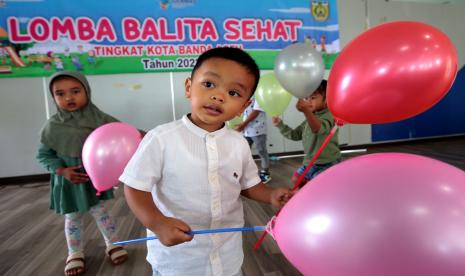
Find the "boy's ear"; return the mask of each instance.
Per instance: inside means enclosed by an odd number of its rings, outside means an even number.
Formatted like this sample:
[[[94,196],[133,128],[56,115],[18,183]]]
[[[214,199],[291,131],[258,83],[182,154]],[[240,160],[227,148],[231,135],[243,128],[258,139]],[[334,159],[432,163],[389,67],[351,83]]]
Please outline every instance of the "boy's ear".
[[[253,99],[249,99],[243,106],[236,116],[238,116],[242,115],[242,114],[247,107],[251,104],[252,100]]]
[[[190,98],[191,97],[191,93],[192,81],[190,77],[188,77],[187,79],[186,77],[185,84],[185,94],[186,98]]]
[[[323,103],[325,108],[328,108],[328,104],[326,98],[324,98]]]

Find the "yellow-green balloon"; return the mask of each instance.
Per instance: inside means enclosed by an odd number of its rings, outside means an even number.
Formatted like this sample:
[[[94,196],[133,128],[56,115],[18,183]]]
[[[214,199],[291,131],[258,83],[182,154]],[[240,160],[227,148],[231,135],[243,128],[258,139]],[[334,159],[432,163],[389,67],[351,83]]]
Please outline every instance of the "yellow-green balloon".
[[[235,129],[235,126],[241,123],[242,123],[243,119],[243,116],[241,115],[239,116],[237,116],[232,119],[228,121],[226,121],[226,126],[231,129]]]
[[[280,84],[273,73],[269,73],[260,77],[260,81],[259,81],[255,95],[255,97],[259,104],[262,109],[270,116],[278,116],[282,114],[287,108],[293,96],[285,90]]]

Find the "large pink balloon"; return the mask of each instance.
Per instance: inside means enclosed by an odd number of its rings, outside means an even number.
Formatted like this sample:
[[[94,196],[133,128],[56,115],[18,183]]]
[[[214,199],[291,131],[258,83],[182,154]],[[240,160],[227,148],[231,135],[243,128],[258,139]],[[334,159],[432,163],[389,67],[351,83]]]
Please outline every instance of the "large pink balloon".
[[[103,125],[96,129],[89,135],[84,144],[82,154],[83,165],[95,188],[99,193],[109,189],[118,183],[118,178],[123,172],[126,165],[136,150],[141,140],[141,136],[138,130],[127,123],[116,122]]]
[[[436,28],[423,23],[406,21],[401,21],[383,24],[368,30],[357,37],[344,48],[333,64],[328,81],[327,101],[330,110],[336,118],[349,123],[367,124],[392,122],[406,119],[425,111],[438,102],[449,90],[456,76],[458,65],[458,59],[456,50],[450,39],[446,35]]]
[[[465,172],[445,163],[418,155],[395,153],[381,153],[366,155],[345,161],[325,171],[301,189],[284,207],[276,219],[273,234],[281,250],[294,266],[305,275],[333,276],[337,275],[354,276],[384,276],[439,275],[444,276],[465,275]]]

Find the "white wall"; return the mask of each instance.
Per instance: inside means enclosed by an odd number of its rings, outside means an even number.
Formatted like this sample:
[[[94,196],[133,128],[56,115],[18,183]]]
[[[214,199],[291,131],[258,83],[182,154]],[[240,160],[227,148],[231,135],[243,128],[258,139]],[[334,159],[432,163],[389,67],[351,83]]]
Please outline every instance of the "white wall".
[[[463,28],[465,24],[465,1],[421,0],[410,1],[394,0],[338,0],[338,10],[340,29],[341,47],[345,46],[347,43],[365,30],[367,26],[372,27],[386,22],[402,20],[418,21],[435,26],[447,34],[455,45],[458,51],[460,68],[465,64],[465,38]],[[364,14],[368,14],[368,21]]]
[[[0,158],[0,177],[7,177],[11,176],[33,174],[43,171],[34,159],[37,148],[37,143],[41,127],[46,119],[45,98],[42,91],[42,80],[39,78],[29,78],[27,79],[0,79],[1,84],[0,107],[0,145],[1,149]]]
[[[141,129],[149,130],[159,124],[178,119],[189,110],[189,102],[185,99],[183,89],[184,81],[189,73],[148,73],[144,74],[128,74],[88,76],[93,92],[93,102],[104,111]],[[53,114],[56,109],[46,90],[44,93],[44,78],[16,78],[12,79],[0,79],[0,177],[8,177],[46,173],[36,162],[35,157],[40,130],[46,119],[47,112]],[[448,34],[457,47],[461,66],[465,63],[465,37],[462,30],[465,22],[465,5],[449,5],[395,2],[382,0],[339,0],[338,5],[341,45],[345,46],[348,42],[366,29],[366,1],[371,26],[394,20],[415,20],[434,25]],[[346,125],[340,130],[339,137],[341,144],[357,145],[371,143],[371,125]],[[297,151],[302,150],[301,143],[284,139],[269,121],[268,140],[270,153]],[[293,126],[297,126],[304,118],[295,108],[295,98],[283,116],[284,121]]]
[[[465,63],[465,38],[463,28],[465,25],[465,1],[422,0],[360,0],[337,0],[338,8],[341,48],[342,48],[368,28],[387,22],[403,20],[414,21],[418,21],[435,26],[447,34],[457,48],[459,59],[459,68],[463,67]],[[342,137],[348,137],[348,144],[354,145],[371,143],[371,125],[345,125],[346,134]],[[448,4],[442,4],[445,2],[451,2]]]

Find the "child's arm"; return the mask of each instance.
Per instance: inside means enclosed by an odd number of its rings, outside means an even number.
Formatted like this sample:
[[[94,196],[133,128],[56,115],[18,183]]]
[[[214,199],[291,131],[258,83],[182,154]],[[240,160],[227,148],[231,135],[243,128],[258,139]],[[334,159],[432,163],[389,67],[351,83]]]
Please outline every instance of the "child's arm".
[[[58,175],[62,176],[66,179],[74,184],[80,184],[85,183],[89,181],[89,178],[87,174],[81,172],[82,166],[72,166],[70,167],[61,167],[56,169],[55,173]]]
[[[280,208],[293,196],[295,192],[290,191],[289,189],[281,188],[272,188],[260,182],[260,183],[248,189],[242,190],[241,195],[251,199],[270,204],[275,207]]]
[[[312,130],[313,133],[318,133],[320,129],[321,125],[321,121],[314,114],[312,110],[312,106],[310,101],[307,101],[303,99],[299,99],[299,100],[296,105],[296,108],[304,114],[306,118],[308,124]]]
[[[51,173],[55,173],[58,168],[66,166],[62,159],[60,159],[57,155],[55,151],[48,147],[43,144],[40,144],[36,157],[36,158],[39,162],[45,169]]]
[[[151,193],[135,189],[124,184],[124,191],[126,200],[131,210],[142,224],[156,234],[161,243],[166,246],[171,246],[190,241],[194,237],[185,233],[191,231],[191,228],[183,221],[173,218],[164,216],[155,205]]]
[[[272,116],[272,121],[273,125],[277,127],[282,135],[288,139],[295,141],[299,141],[302,140],[303,127],[304,125],[303,123],[294,129],[290,128],[288,125],[284,124],[280,118],[276,116]]]
[[[42,144],[41,144],[38,150],[37,156],[36,157],[38,160],[50,173],[55,174],[62,176],[72,183],[76,184],[80,184],[89,181],[87,174],[80,172],[81,166],[66,167],[66,165],[61,158],[58,157],[56,151]]]
[[[251,121],[252,121],[259,115],[260,111],[256,110],[253,110],[247,118],[246,120],[239,124],[235,127],[235,130],[239,131],[243,131]]]

